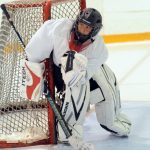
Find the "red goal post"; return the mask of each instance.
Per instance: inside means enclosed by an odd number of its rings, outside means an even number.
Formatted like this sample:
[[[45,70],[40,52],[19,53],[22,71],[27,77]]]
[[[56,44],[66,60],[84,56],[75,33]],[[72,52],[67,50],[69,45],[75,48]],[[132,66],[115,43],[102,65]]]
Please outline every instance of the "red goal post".
[[[53,144],[57,143],[57,138],[55,124],[55,117],[53,112],[44,95],[40,98],[39,102],[32,102],[28,100],[21,98],[19,88],[20,87],[21,71],[20,64],[22,59],[25,58],[25,54],[24,50],[18,41],[18,39],[14,31],[10,25],[4,14],[2,14],[0,33],[0,73],[1,71],[0,80],[0,148],[11,147],[18,147],[35,145],[44,144]],[[75,18],[79,11],[85,8],[86,4],[85,0],[18,0],[5,3],[5,5],[17,30],[20,34],[26,45],[33,35],[43,23],[45,21],[52,18],[54,19],[61,18]],[[49,85],[52,96],[55,97],[54,87],[53,72],[52,59],[49,64],[47,61],[47,77],[49,81]],[[36,132],[37,131],[36,135],[31,135]]]

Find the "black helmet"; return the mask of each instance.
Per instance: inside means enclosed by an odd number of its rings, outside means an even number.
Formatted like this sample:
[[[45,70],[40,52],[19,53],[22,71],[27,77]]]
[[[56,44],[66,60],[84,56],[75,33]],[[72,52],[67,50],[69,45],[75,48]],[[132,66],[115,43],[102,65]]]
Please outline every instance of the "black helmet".
[[[88,25],[89,26],[93,28],[92,32],[90,33],[91,35],[91,37],[93,37],[99,32],[102,27],[102,17],[100,13],[96,9],[92,8],[85,8],[85,9],[81,11],[79,15],[77,17],[77,22],[81,22]]]
[[[76,39],[75,38],[76,43],[82,43],[87,40],[89,39],[93,40],[92,38],[99,32],[102,27],[102,17],[101,15],[96,9],[92,8],[86,8],[80,12],[77,16],[77,18],[74,24],[73,25],[72,31],[75,33]],[[82,34],[78,32],[78,23],[81,22],[93,28],[90,34],[88,35],[82,35]]]

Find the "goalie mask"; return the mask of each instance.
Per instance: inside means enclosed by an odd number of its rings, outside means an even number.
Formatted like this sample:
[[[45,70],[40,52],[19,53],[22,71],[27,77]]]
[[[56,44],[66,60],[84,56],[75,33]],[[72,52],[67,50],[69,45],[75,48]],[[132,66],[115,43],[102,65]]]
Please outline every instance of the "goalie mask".
[[[76,44],[81,44],[90,39],[92,41],[93,41],[93,37],[97,35],[97,34],[100,30],[102,27],[102,17],[101,15],[96,9],[92,8],[87,8],[80,12],[80,13],[77,17],[77,18],[74,24],[73,25],[72,31],[75,35],[74,41],[75,39]],[[84,35],[78,31],[78,26],[79,22],[83,23],[91,27],[92,27],[92,30],[88,35]]]

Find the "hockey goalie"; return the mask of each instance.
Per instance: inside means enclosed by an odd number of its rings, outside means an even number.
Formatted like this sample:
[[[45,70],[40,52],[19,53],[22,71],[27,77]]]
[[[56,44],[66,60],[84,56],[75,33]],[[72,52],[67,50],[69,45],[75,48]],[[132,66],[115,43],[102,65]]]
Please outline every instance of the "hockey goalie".
[[[117,82],[115,75],[109,67],[105,63],[108,57],[107,49],[103,41],[102,37],[98,34],[102,27],[102,16],[96,9],[92,8],[86,8],[78,14],[76,20],[62,18],[62,19],[53,20],[49,20],[44,23],[31,39],[27,46],[25,50],[28,58],[25,62],[25,70],[28,81],[25,81],[22,92],[25,94],[21,94],[29,99],[34,100],[38,100],[41,94],[43,89],[44,71],[44,65],[43,60],[49,58],[51,53],[53,55],[55,78],[55,85],[57,90],[57,94],[62,95],[60,96],[61,102],[61,112],[69,126],[72,131],[73,135],[77,136],[82,139],[83,124],[86,112],[89,104],[95,104],[95,108],[97,120],[102,128],[115,135],[120,136],[128,136],[130,133],[131,123],[127,116],[121,112],[121,106],[119,90]],[[59,124],[59,140],[62,141],[67,141],[67,140]]]

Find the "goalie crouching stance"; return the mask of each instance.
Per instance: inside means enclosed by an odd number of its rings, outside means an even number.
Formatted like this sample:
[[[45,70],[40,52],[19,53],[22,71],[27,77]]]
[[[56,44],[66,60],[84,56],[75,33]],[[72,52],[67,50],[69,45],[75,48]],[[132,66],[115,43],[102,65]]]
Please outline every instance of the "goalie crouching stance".
[[[108,56],[107,49],[104,43],[102,37],[98,33],[102,27],[102,18],[100,13],[95,9],[91,8],[87,8],[80,12],[75,20],[68,19],[64,19],[50,20],[45,22],[32,38],[28,44],[26,48],[26,53],[28,57],[29,62],[39,63],[40,66],[42,66],[40,62],[49,57],[53,51],[53,59],[55,66],[55,80],[57,91],[57,93],[64,93],[63,104],[61,110],[61,112],[68,124],[74,135],[78,136],[82,138],[82,127],[84,120],[85,116],[89,103],[95,104],[95,108],[98,121],[101,127],[110,132],[116,135],[121,136],[128,136],[130,132],[131,124],[126,115],[121,113],[121,106],[120,101],[119,90],[116,78],[114,74],[111,70],[105,63]],[[60,136],[59,139],[63,141],[67,140],[63,135],[63,131],[61,131],[61,127],[59,127]],[[39,81],[41,91],[42,89],[42,79],[40,83]],[[41,67],[40,76],[43,72],[42,68],[44,67]],[[34,73],[39,72],[35,69]]]

